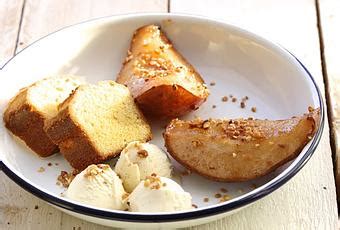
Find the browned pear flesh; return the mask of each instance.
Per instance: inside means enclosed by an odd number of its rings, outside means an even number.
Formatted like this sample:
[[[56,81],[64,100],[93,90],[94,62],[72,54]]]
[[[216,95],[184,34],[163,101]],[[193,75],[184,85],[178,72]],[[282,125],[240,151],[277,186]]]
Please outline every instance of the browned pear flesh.
[[[186,61],[182,55],[177,52],[171,43],[157,25],[149,25],[140,28],[134,33],[128,53],[116,81],[127,86],[131,92],[137,103],[144,113],[149,116],[167,118],[174,118],[185,114],[196,109],[205,101],[209,94],[209,92],[202,78],[196,70]]]
[[[285,120],[227,119],[222,120],[214,119],[205,120],[197,119],[189,121],[184,121],[176,119],[172,120],[164,132],[165,145],[169,153],[179,162],[187,168],[201,175],[217,181],[235,182],[250,180],[268,174],[285,163],[297,157],[306,144],[311,140],[318,126],[320,118],[320,110],[316,109],[302,116]]]

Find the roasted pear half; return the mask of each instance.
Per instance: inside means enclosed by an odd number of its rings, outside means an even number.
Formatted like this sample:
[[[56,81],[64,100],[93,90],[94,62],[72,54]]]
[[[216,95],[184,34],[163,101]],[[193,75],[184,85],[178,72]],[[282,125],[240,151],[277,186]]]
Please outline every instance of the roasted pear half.
[[[145,114],[153,117],[174,118],[196,109],[205,101],[209,94],[209,92],[201,76],[184,58],[173,46],[157,25],[149,25],[137,29],[133,36],[128,54],[124,62],[116,81],[127,86],[131,92],[136,102]]]
[[[176,119],[172,120],[164,132],[165,145],[169,153],[179,162],[189,169],[203,176],[218,181],[234,182],[250,180],[265,175],[269,173],[290,160],[294,159],[312,138],[318,126],[320,109],[316,109],[302,116],[284,120],[224,119],[223,120],[213,119],[205,120],[197,119],[189,121],[184,121]]]

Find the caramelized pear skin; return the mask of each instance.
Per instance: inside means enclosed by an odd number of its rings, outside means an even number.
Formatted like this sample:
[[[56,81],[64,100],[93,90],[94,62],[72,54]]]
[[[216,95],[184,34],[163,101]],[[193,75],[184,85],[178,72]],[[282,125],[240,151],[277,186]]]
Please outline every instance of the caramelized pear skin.
[[[320,119],[320,109],[316,109],[301,116],[283,120],[232,119],[226,120],[213,119],[205,120],[197,119],[189,121],[184,121],[176,119],[172,120],[166,128],[164,135],[165,145],[169,153],[179,162],[187,168],[203,176],[217,181],[236,182],[251,180],[265,175],[273,171],[285,163],[297,157],[306,144],[310,141],[318,128]]]
[[[127,86],[131,92],[136,102],[145,114],[150,117],[173,118],[183,115],[198,108],[204,102],[208,96],[209,92],[202,78],[196,70],[175,49],[172,44],[158,26],[154,25],[149,25],[137,29],[133,36],[128,53],[116,81]]]

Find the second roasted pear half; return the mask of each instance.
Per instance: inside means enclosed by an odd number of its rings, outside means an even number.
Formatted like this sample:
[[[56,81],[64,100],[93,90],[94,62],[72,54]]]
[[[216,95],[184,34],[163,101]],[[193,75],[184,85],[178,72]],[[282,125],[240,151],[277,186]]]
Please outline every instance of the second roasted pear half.
[[[218,119],[184,121],[175,119],[168,125],[164,134],[165,144],[168,151],[176,160],[191,170],[196,172],[201,175],[219,181],[224,181],[233,182],[250,180],[265,175],[269,173],[288,161],[294,159],[309,141],[314,134],[319,122],[319,109],[304,115],[285,120],[266,120],[232,119],[216,120]]]

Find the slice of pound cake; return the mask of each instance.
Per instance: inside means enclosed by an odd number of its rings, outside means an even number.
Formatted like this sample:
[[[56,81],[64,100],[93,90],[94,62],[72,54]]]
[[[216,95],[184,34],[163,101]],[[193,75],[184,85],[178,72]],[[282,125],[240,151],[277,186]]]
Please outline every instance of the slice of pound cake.
[[[88,165],[99,163],[114,157],[131,141],[140,141],[145,142],[151,139],[151,131],[150,127],[136,105],[127,87],[112,81],[103,81],[95,85],[88,84],[78,87],[60,106],[60,110],[57,116],[46,122],[45,130],[53,142],[59,146],[60,151],[73,167],[77,169],[85,169]]]
[[[25,88],[21,89],[17,95],[10,101],[8,106],[4,113],[4,117],[3,117],[5,125],[12,133],[22,139],[27,145],[29,147],[41,157],[46,157],[58,151],[58,147],[47,136],[43,129],[45,120],[53,117],[57,114],[58,106],[61,103],[69,96],[74,89],[84,82],[82,78],[74,76],[56,76],[43,79]]]

